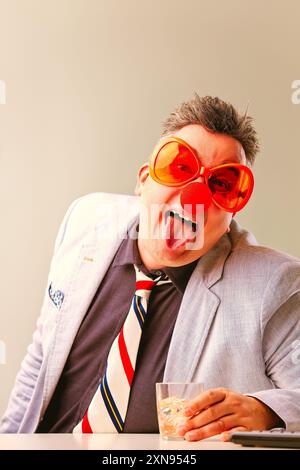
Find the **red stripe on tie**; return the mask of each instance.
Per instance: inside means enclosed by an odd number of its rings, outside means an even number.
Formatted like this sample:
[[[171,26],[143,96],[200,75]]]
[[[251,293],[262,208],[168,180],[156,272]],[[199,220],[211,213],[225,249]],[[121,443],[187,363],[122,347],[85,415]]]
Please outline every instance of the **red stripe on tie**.
[[[155,284],[155,282],[150,280],[148,281],[146,280],[136,281],[136,290],[151,290],[152,288]]]
[[[89,423],[88,417],[87,414],[87,410],[83,418],[82,423],[82,433],[93,433],[93,432]]]
[[[123,330],[123,326],[119,334],[118,341],[119,349],[122,362],[125,373],[130,387],[131,387],[132,382],[134,374],[134,370],[132,366],[130,358],[128,353],[127,348],[124,337]]]

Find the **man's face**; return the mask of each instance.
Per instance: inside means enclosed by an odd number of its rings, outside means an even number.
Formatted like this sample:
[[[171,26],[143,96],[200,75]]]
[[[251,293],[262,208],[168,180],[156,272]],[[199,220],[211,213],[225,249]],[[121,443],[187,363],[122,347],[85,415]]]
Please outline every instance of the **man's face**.
[[[171,246],[167,238],[163,236],[157,237],[153,234],[165,232],[163,225],[166,224],[165,210],[174,208],[177,212],[180,207],[180,194],[185,184],[180,187],[171,187],[160,184],[154,181],[149,174],[149,167],[147,163],[139,170],[137,192],[141,197],[142,209],[140,215],[140,228],[139,233],[149,233],[146,237],[139,235],[138,244],[140,255],[145,266],[149,269],[156,269],[164,267],[175,267],[184,265],[192,262],[200,257],[210,250],[226,231],[230,224],[233,214],[218,208],[212,201],[205,215],[205,222],[202,235],[202,243],[194,247],[191,243],[175,244]],[[196,124],[186,126],[172,134],[182,139],[191,146],[203,166],[210,168],[225,163],[237,163],[246,164],[245,153],[241,144],[236,140],[228,135],[211,133],[201,126]],[[194,181],[203,182],[203,178],[199,177]],[[153,207],[161,207],[162,209],[153,211]],[[184,213],[183,207],[180,214]]]

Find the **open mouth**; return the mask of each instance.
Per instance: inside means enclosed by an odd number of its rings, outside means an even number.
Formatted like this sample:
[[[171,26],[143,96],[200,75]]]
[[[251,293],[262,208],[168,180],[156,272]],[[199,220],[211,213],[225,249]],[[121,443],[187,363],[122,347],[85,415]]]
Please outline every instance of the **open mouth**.
[[[168,216],[175,218],[181,222],[183,224],[181,225],[187,224],[190,226],[191,226],[193,232],[196,232],[197,228],[197,223],[193,221],[185,216],[180,215],[179,213],[173,210],[167,210],[165,214],[165,221],[166,221]]]
[[[167,210],[164,215],[165,225],[165,237],[168,248],[173,249],[173,250],[177,248],[182,247],[188,242],[190,243],[195,241],[198,224],[199,223],[195,222],[187,216],[183,215],[178,212],[174,210]]]

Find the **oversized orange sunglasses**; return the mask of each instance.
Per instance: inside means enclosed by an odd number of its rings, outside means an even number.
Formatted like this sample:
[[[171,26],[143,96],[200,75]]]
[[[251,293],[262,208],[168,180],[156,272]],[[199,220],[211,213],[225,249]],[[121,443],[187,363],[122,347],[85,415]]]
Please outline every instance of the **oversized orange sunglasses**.
[[[154,181],[167,186],[179,187],[188,183],[202,176],[211,193],[213,202],[220,208],[228,212],[238,212],[246,205],[252,193],[254,185],[254,180],[252,172],[247,166],[237,163],[228,163],[209,168],[202,166],[198,157],[190,146],[183,140],[175,136],[171,136],[159,141],[150,158],[149,169],[150,175]]]

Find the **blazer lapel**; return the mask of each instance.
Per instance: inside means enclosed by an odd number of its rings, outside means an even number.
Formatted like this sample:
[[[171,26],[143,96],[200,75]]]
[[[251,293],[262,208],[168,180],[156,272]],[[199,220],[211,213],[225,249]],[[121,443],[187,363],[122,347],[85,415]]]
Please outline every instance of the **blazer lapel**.
[[[105,220],[92,231],[83,242],[76,262],[71,274],[72,278],[70,280],[63,304],[59,312],[55,330],[53,333],[53,346],[49,353],[43,395],[42,415],[46,408],[53,393],[68,356],[74,340],[81,323],[98,288],[108,269],[113,258],[129,226],[138,213],[138,209],[135,205],[130,213],[126,215],[126,221],[119,225],[120,230],[118,234],[114,226],[111,228],[111,220]]]
[[[221,278],[225,262],[231,250],[231,244],[228,236],[224,235],[214,247],[200,259],[194,271],[186,288],[174,328],[167,359],[164,375],[164,381],[168,382],[188,382],[192,380],[195,369],[198,363],[211,327],[221,299],[209,289]]]

